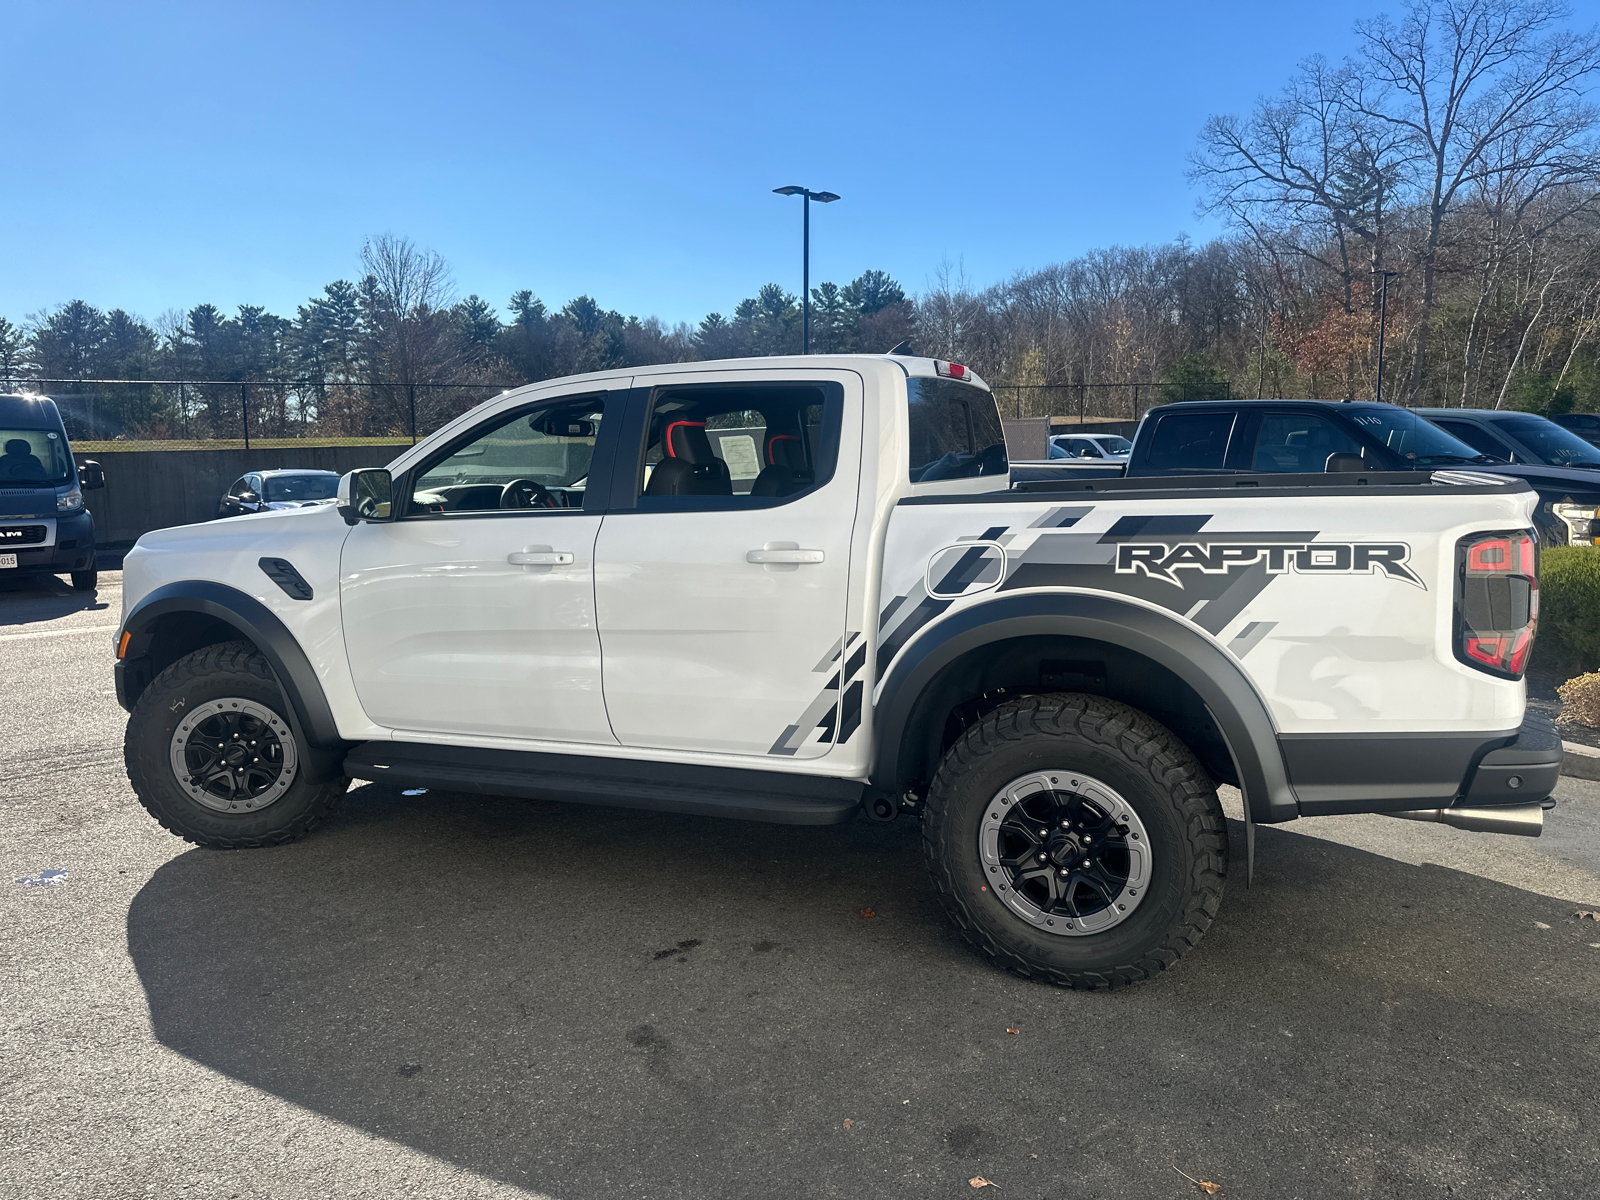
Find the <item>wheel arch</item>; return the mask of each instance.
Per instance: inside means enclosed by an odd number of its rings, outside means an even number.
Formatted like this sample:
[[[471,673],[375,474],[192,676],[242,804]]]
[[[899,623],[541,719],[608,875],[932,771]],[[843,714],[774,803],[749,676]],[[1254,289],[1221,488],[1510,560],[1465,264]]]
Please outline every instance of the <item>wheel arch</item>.
[[[118,700],[131,713],[141,693],[159,673],[176,660],[203,647],[225,641],[244,640],[252,644],[266,660],[287,703],[295,734],[308,753],[315,776],[326,774],[324,759],[341,763],[347,744],[340,736],[330,705],[307,655],[284,623],[258,600],[233,587],[211,581],[189,580],[171,582],[148,593],[128,614],[117,637],[128,636],[127,647],[118,664]]]
[[[979,681],[1007,680],[994,704],[1019,691],[1096,691],[1094,684],[1049,686],[1047,653],[1077,655],[1062,661],[1070,681],[1100,665],[1100,692],[1151,712],[1149,697],[1166,697],[1155,709],[1175,712],[1196,704],[1214,725],[1214,732],[1255,822],[1282,822],[1300,815],[1267,705],[1235,659],[1200,633],[1154,610],[1107,597],[1083,594],[1036,594],[998,598],[968,607],[928,627],[902,653],[884,678],[874,710],[874,757],[869,780],[873,787],[897,795],[929,778],[947,741],[946,724],[983,695]],[[1173,730],[1218,776],[1228,779],[1204,722]],[[1035,663],[1033,680],[1025,673]]]

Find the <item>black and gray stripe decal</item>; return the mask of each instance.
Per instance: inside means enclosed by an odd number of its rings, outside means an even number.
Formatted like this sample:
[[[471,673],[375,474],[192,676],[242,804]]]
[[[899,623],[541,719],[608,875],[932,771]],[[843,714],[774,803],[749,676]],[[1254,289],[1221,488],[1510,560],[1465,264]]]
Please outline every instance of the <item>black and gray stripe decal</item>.
[[[845,741],[859,723],[859,692],[854,720],[850,719],[849,705],[850,691],[845,692],[844,720],[840,721],[840,685],[848,685],[864,664],[866,655],[866,642],[858,631],[851,631],[837,641],[813,669],[813,673],[832,672],[831,676],[818,695],[795,722],[785,728],[767,753],[792,757],[800,749],[814,729],[821,731],[820,741]],[[850,653],[841,670],[836,670],[835,665],[846,652]]]

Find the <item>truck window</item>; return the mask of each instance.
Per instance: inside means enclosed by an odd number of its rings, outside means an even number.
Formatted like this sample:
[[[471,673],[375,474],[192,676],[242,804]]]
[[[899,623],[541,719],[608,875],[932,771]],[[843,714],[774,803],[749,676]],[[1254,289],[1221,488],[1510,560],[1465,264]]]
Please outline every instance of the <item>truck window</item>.
[[[1446,466],[1470,462],[1479,457],[1478,451],[1412,412],[1392,405],[1371,403],[1339,404],[1340,415],[1402,459],[1407,467]]]
[[[1215,412],[1169,414],[1161,417],[1152,436],[1148,457],[1148,466],[1153,469],[1173,471],[1223,469],[1227,446],[1235,418],[1232,409]]]
[[[468,438],[425,465],[413,488],[408,514],[421,515],[520,508],[582,509],[599,426],[604,412],[603,398],[568,396],[494,418]],[[519,495],[506,496],[507,484],[519,483]]]
[[[808,383],[741,385],[721,384],[660,389],[652,401],[638,503],[640,510],[764,507],[787,501],[828,483],[836,467],[843,392],[837,385]]]
[[[1319,473],[1325,471],[1327,459],[1333,453],[1359,454],[1362,448],[1357,441],[1332,422],[1313,414],[1269,414],[1262,417],[1252,460],[1252,471],[1260,473]]]
[[[910,445],[909,477],[913,484],[979,476],[1006,475],[1010,469],[996,403],[989,391],[953,380],[913,377],[907,380]]]
[[[1443,420],[1433,422],[1443,430],[1481,452],[1509,462],[1512,458],[1512,450],[1493,435],[1477,426],[1469,423]]]

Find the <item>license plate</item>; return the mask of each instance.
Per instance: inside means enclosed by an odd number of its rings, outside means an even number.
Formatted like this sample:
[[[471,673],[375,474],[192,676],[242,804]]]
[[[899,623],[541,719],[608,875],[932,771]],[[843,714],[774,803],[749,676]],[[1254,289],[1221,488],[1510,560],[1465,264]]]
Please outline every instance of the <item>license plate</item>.
[[[18,565],[17,555],[13,553],[9,554],[0,554],[0,569],[11,568],[16,568]]]

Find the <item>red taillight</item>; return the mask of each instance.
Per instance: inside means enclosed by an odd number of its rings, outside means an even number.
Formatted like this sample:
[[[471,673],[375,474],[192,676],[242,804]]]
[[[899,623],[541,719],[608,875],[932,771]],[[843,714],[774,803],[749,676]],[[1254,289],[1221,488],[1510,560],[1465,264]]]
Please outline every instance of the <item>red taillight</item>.
[[[969,373],[967,368],[961,364],[935,360],[935,371],[941,376],[957,379],[965,379]]]
[[[1506,571],[1510,570],[1512,557],[1510,539],[1494,538],[1472,544],[1468,551],[1468,571],[1475,573]]]
[[[1538,603],[1535,539],[1530,532],[1482,534],[1463,539],[1458,548],[1459,577],[1456,601],[1458,639],[1457,656],[1470,666],[1509,678],[1519,678],[1525,670],[1536,632]]]

